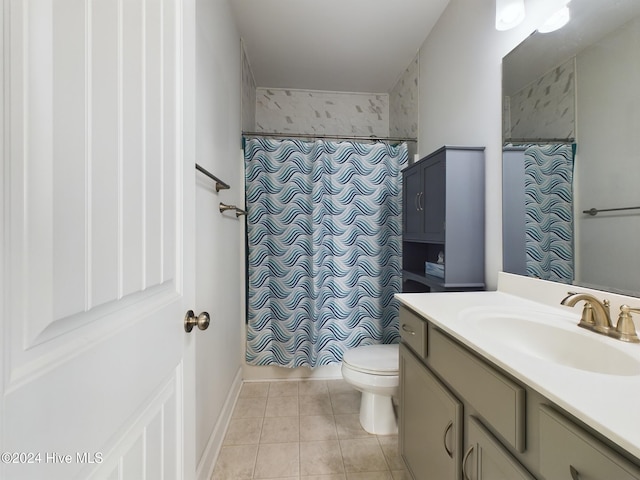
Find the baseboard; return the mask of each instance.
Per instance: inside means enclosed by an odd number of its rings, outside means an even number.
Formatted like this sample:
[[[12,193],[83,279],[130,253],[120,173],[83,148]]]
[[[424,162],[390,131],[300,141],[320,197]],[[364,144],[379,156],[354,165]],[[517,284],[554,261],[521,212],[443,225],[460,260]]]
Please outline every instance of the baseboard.
[[[217,422],[209,438],[204,452],[200,461],[197,466],[196,475],[196,480],[207,480],[211,479],[215,466],[224,438],[225,433],[229,424],[242,384],[242,368],[239,368],[234,379]]]
[[[313,369],[305,367],[292,368],[288,368],[272,366],[256,366],[243,364],[243,377],[245,381],[264,381],[287,380],[295,380],[310,379],[317,380],[342,379],[341,368],[341,363],[317,367]]]

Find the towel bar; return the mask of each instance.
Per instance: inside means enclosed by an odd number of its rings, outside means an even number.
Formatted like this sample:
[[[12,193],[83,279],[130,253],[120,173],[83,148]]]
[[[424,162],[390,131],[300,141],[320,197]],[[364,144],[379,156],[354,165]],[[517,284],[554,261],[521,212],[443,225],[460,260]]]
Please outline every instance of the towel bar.
[[[220,202],[219,207],[221,213],[222,213],[229,210],[235,210],[236,216],[237,217],[244,215],[247,215],[247,212],[245,210],[241,209],[234,205],[228,205]]]

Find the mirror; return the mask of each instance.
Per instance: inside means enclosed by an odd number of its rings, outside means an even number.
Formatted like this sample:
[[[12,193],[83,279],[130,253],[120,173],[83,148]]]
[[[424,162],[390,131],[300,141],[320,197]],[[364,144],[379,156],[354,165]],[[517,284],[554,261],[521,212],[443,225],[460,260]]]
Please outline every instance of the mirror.
[[[570,0],[571,20],[564,28],[551,33],[533,33],[503,59],[503,269],[508,272],[586,286],[640,297],[640,155],[636,139],[640,134],[640,0],[617,0],[613,2],[598,0]]]

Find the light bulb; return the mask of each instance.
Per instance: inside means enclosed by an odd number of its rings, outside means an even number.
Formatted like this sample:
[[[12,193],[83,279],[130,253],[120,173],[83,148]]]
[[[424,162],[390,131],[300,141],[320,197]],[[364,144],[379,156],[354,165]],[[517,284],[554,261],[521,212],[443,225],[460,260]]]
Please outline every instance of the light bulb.
[[[543,33],[549,33],[557,30],[563,27],[569,22],[570,18],[570,11],[567,5],[556,12],[543,23],[543,25],[538,28],[538,32]]]
[[[518,25],[525,17],[525,9],[524,0],[496,0],[496,29],[501,31],[510,29]]]

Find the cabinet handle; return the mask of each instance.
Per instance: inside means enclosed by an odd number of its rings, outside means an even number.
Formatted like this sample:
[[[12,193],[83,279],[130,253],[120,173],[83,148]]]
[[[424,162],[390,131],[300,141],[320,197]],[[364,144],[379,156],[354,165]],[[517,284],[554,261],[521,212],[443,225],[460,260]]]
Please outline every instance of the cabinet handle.
[[[415,331],[414,331],[406,325],[408,324],[402,324],[402,330],[412,335],[415,335]]]
[[[450,458],[453,458],[453,451],[449,450],[448,446],[447,445],[447,437],[449,432],[453,426],[453,421],[450,421],[445,429],[443,437],[443,442],[445,450]]]
[[[580,480],[579,473],[571,464],[570,466],[570,473],[573,480]]]
[[[414,200],[414,205],[416,209],[416,211],[418,211],[420,210],[418,204],[420,193],[419,191],[418,193],[416,193]]]
[[[470,480],[470,478],[467,473],[466,469],[466,465],[469,457],[473,451],[475,447],[475,445],[471,445],[464,455],[462,465],[462,471],[464,480]]]
[[[423,203],[424,197],[424,192],[420,192],[420,197],[419,202],[420,210],[423,211],[424,211],[424,201]]]

